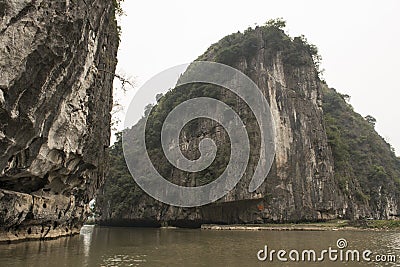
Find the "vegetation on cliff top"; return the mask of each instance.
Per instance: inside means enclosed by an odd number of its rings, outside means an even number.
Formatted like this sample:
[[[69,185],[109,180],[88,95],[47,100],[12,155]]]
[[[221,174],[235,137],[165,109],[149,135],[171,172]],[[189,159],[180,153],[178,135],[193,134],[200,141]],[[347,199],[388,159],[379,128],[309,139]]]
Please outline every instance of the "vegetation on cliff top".
[[[382,205],[382,195],[390,195],[400,197],[400,160],[396,157],[392,148],[374,129],[375,120],[371,115],[364,118],[355,112],[347,101],[349,97],[329,88],[321,81],[323,101],[324,118],[328,143],[331,148],[334,160],[335,177],[343,194],[350,200],[366,206],[374,207],[377,211]],[[258,50],[263,49],[265,57],[264,62],[271,62],[278,52],[282,57],[283,63],[294,67],[309,66],[315,66],[318,71],[321,58],[316,47],[308,43],[304,36],[292,38],[284,33],[285,22],[281,19],[268,21],[265,26],[248,29],[242,33],[238,32],[227,36],[209,48],[198,60],[207,60],[212,58],[216,61],[233,66],[241,60],[251,61]],[[194,181],[193,186],[209,183],[223,171],[229,158],[229,142],[222,143],[218,150],[217,159],[210,168],[196,175],[192,176],[177,172],[167,161],[161,148],[159,134],[162,124],[170,110],[180,103],[188,99],[205,95],[211,97],[220,98],[247,119],[249,135],[253,137],[252,147],[257,146],[257,125],[251,125],[252,117],[251,112],[241,109],[235,97],[226,93],[223,89],[208,85],[196,86],[188,86],[180,87],[170,91],[162,98],[158,100],[157,106],[152,110],[147,127],[147,144],[152,161],[164,177],[170,177],[172,172],[177,176]],[[107,205],[107,210],[115,214],[120,214],[125,210],[129,210],[142,193],[130,176],[123,157],[121,135],[119,134],[116,143],[110,148],[110,172],[99,198],[102,206]],[[201,124],[198,119],[186,126],[188,134],[195,135],[201,132]],[[148,113],[152,106],[147,106]]]
[[[311,65],[316,67],[321,75],[320,65],[321,57],[316,46],[308,42],[304,35],[292,38],[285,33],[286,22],[282,19],[274,19],[266,22],[264,26],[256,26],[255,29],[250,27],[242,33],[238,31],[223,38],[217,43],[212,45],[198,60],[206,60],[211,57],[217,62],[223,63],[232,66],[240,60],[244,58],[249,62],[260,49],[264,49],[265,62],[271,62],[278,52],[283,56],[283,63],[295,66]],[[310,62],[310,55],[312,60]]]

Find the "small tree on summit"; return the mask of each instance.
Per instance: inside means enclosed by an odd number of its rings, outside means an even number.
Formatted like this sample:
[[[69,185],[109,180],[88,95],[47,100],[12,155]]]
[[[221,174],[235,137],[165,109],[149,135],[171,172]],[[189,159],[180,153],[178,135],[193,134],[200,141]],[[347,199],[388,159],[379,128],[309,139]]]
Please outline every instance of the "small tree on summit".
[[[276,19],[272,19],[268,20],[265,24],[265,26],[270,27],[274,27],[280,29],[282,29],[286,27],[286,21],[282,18],[278,18]]]
[[[364,119],[373,127],[375,127],[376,121],[376,120],[373,116],[369,115],[367,115]]]

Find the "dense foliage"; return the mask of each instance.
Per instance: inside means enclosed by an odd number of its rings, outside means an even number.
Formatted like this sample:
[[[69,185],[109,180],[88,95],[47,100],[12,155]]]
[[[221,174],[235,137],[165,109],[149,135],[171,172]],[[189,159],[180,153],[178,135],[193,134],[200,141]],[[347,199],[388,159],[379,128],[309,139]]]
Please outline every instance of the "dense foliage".
[[[270,20],[262,27],[257,26],[255,29],[249,28],[242,33],[240,32],[234,33],[223,38],[218,43],[214,44],[208,49],[206,53],[198,58],[200,60],[206,59],[208,56],[212,55],[215,61],[232,66],[240,60],[244,58],[249,61],[253,58],[257,51],[264,49],[265,62],[272,62],[272,58],[278,53],[282,55],[284,63],[297,67],[299,66],[308,65],[316,66],[319,71],[321,57],[316,46],[309,43],[303,35],[292,38],[287,35],[284,30],[286,22],[281,19]],[[310,62],[310,55],[312,60]]]
[[[365,118],[353,111],[351,105],[347,103],[348,96],[339,93],[334,89],[323,87],[323,107],[328,140],[331,147],[334,159],[335,171],[335,175],[343,192],[348,195],[350,194],[354,196],[356,201],[364,202],[368,202],[372,205],[377,205],[379,201],[380,195],[390,192],[396,192],[400,190],[400,160],[395,156],[393,148],[381,137],[377,133],[374,128],[376,120],[371,116],[366,116]]]
[[[121,215],[131,208],[138,196],[142,194],[141,190],[135,183],[130,174],[125,162],[122,147],[122,133],[117,133],[117,140],[109,150],[109,173],[102,188],[103,192],[99,196],[97,200],[96,206],[101,206],[105,210],[112,212],[117,216]]]

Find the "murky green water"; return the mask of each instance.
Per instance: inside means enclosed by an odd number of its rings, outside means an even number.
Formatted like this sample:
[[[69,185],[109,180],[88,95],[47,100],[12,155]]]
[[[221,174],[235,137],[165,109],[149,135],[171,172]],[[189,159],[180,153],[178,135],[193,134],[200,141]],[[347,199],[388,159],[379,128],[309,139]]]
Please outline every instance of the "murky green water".
[[[81,235],[72,237],[42,242],[38,241],[19,243],[8,245],[0,245],[0,266],[136,266],[221,266],[225,267],[236,266],[366,266],[400,266],[400,232],[326,231],[307,232],[301,231],[219,231],[175,229],[112,228],[87,226],[82,229]],[[359,249],[360,255],[366,248],[373,252],[369,257],[372,262],[344,262],[339,259],[334,262],[329,260],[326,254],[323,262],[296,262],[290,261],[288,254],[292,250],[297,249],[300,254],[305,250],[314,250],[318,253],[326,248],[338,249],[336,241],[341,238],[346,239],[348,245],[343,251]],[[257,252],[266,245],[270,251],[283,249],[287,251],[288,262],[279,262],[274,253],[273,262],[269,261],[261,262],[257,259]],[[383,257],[387,255],[396,255],[396,262],[377,263],[373,262],[378,254]],[[292,253],[292,258],[296,258],[296,254]]]

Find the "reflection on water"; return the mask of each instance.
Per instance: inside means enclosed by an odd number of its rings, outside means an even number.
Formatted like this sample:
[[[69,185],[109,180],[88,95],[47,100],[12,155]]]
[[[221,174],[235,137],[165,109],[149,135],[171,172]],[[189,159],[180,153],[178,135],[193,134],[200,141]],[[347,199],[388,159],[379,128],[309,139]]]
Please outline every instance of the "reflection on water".
[[[257,261],[257,252],[267,246],[272,249],[298,250],[311,249],[318,251],[336,246],[337,239],[344,238],[348,241],[348,249],[371,250],[375,253],[397,255],[397,263],[382,263],[370,262],[368,266],[400,266],[400,233],[396,232],[337,231],[305,232],[287,231],[217,231],[178,229],[108,228],[104,227],[84,226],[79,236],[64,238],[42,242],[36,241],[12,244],[8,245],[4,244],[0,245],[0,266],[113,266],[243,266],[364,266],[368,263],[340,262],[304,263],[261,262]]]
[[[93,230],[95,226],[93,225],[87,225],[82,228],[80,232],[80,236],[83,241],[84,251],[83,250],[85,258],[84,263],[83,265],[85,266],[89,265],[88,264],[89,255],[93,232]]]

